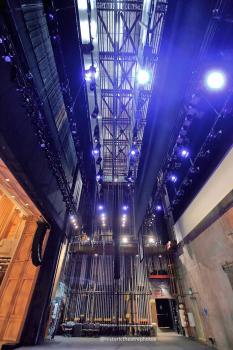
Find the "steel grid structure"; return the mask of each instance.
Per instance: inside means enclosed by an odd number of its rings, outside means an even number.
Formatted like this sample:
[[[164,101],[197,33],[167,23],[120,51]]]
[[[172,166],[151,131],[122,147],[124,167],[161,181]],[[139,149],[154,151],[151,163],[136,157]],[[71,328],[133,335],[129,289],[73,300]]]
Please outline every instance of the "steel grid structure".
[[[87,0],[87,7],[80,3],[80,14],[83,44],[89,42],[85,22],[88,18],[90,38],[94,48],[91,54],[92,62],[94,55],[98,66],[99,75],[96,84],[95,102],[92,97],[92,92],[88,91],[90,112],[94,107],[93,102],[98,103],[100,114],[97,121],[91,120],[92,132],[97,122],[100,126],[100,143],[102,144],[101,153],[103,160],[102,168],[104,172],[104,181],[109,182],[116,181],[120,182],[125,181],[128,171],[132,169],[133,177],[137,176],[137,168],[146,120],[149,101],[153,84],[153,79],[144,86],[137,84],[136,75],[140,66],[150,71],[151,77],[153,76],[157,65],[159,48],[163,24],[167,6],[167,0],[125,0]],[[85,67],[89,67],[91,62],[87,54],[84,54]],[[130,152],[132,145],[137,149],[137,156],[131,157]],[[97,31],[95,35],[90,30],[95,23]]]
[[[145,87],[138,85],[135,78],[139,66],[145,67],[151,71],[151,75],[155,72],[159,49],[164,18],[167,8],[167,1],[145,1],[141,0],[137,1],[132,0],[122,1],[110,1],[97,0],[96,6],[97,10],[97,19],[99,50],[100,78],[100,84],[102,123],[103,151],[103,165],[105,181],[123,181],[128,172],[128,169],[132,169],[134,177],[136,177],[137,171],[138,159],[131,159],[130,154],[130,149],[133,142],[139,152],[141,147],[152,85],[153,80]],[[136,142],[133,138],[133,131],[136,127]],[[143,38],[143,25],[145,34]]]
[[[143,0],[135,1],[131,0],[123,1],[107,1],[97,0],[97,17],[98,29],[99,51],[100,77],[101,108],[102,120],[103,154],[103,161],[104,177],[105,181],[124,180],[127,171],[130,147],[131,142],[135,108],[134,101],[134,83],[137,67],[137,62],[140,34],[140,27],[139,23],[141,19],[143,6]]]

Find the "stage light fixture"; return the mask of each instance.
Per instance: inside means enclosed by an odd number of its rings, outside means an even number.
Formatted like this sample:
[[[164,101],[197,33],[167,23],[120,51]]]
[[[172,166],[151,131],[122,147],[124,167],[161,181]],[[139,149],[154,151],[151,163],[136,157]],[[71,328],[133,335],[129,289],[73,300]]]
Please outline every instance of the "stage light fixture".
[[[128,172],[128,174],[125,178],[125,180],[129,182],[133,182],[133,171],[130,169]]]
[[[103,210],[103,205],[99,205],[98,208],[99,210]]]
[[[54,19],[54,17],[53,13],[50,12],[48,15],[48,19],[51,21],[55,20]]]
[[[95,82],[96,74],[96,67],[92,66],[90,66],[90,68],[86,70],[85,71],[85,80],[88,81]]]
[[[178,179],[176,175],[172,174],[169,176],[170,181],[174,183],[176,183]]]
[[[128,243],[128,238],[125,236],[124,235],[121,239],[122,243],[126,243],[124,244]]]
[[[128,206],[126,205],[125,206],[124,204],[123,209],[125,212],[128,208]]]
[[[99,142],[100,132],[99,131],[99,127],[97,124],[94,129],[93,138],[94,136],[94,141],[95,143]]]
[[[190,154],[187,148],[181,148],[179,154],[180,152],[180,156],[183,158],[188,158],[189,154]]]
[[[95,148],[94,147],[93,153],[94,155],[98,155],[100,151],[101,145],[98,141]]]
[[[99,109],[98,105],[95,105],[95,107],[91,115],[92,118],[95,119],[97,118],[99,113]]]
[[[159,204],[157,204],[155,208],[157,212],[158,211],[161,211],[162,210],[162,206]]]
[[[150,237],[149,236],[148,241],[150,244],[154,244],[155,242],[155,241],[154,237]]]
[[[102,182],[103,174],[103,170],[100,168],[96,176],[96,179],[99,183]]]
[[[10,55],[4,55],[6,56],[2,56],[3,60],[8,63],[12,61],[12,59]]]
[[[150,75],[148,71],[144,69],[139,69],[139,71],[137,73],[137,80],[140,85],[144,85],[148,83],[150,80]]]
[[[136,155],[136,150],[134,149],[132,149],[130,153],[132,156]]]
[[[102,157],[101,159],[100,155],[96,161],[96,164],[99,165],[100,165],[102,161]]]
[[[226,82],[227,82],[226,76],[224,72],[220,70],[212,70],[208,72],[207,72],[205,76],[205,84],[208,89],[216,91],[221,90],[226,86]]]

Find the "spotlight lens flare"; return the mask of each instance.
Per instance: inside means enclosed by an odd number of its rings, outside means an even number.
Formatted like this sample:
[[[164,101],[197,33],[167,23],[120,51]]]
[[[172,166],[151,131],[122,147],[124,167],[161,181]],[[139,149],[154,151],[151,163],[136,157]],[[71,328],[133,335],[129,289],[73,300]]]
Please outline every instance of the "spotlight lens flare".
[[[182,148],[180,151],[180,153],[181,157],[186,158],[189,156],[189,152],[186,148]]]
[[[175,175],[170,175],[169,180],[170,178],[171,182],[176,183],[177,181],[177,176]]]
[[[130,150],[132,151],[130,152],[133,157],[136,153],[137,152],[133,149],[134,150]]]
[[[214,70],[207,72],[207,73],[205,77],[205,85],[211,90],[222,90],[226,85],[226,77],[224,72],[223,71]]]
[[[121,241],[123,242],[121,243],[128,243],[128,238],[126,237],[122,237]]]
[[[158,204],[157,206],[156,204],[156,211],[161,211],[162,210],[162,206]]]
[[[153,237],[149,237],[148,242],[152,244],[155,243],[155,239]]]
[[[150,75],[148,71],[144,69],[140,69],[137,74],[137,80],[139,84],[143,85],[147,84],[150,80]]]

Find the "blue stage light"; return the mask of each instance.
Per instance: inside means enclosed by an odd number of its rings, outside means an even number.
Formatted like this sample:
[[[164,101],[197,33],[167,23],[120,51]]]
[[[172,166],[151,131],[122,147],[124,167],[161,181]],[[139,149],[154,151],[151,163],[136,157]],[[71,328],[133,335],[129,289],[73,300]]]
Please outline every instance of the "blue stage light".
[[[181,157],[186,158],[188,158],[189,154],[190,154],[188,149],[183,147],[184,148],[181,148],[179,153]]]
[[[176,183],[177,181],[177,176],[173,174],[171,174],[169,178],[171,181],[171,182]]]
[[[157,211],[161,211],[162,210],[162,206],[158,204],[158,206],[157,204],[155,208],[156,210]]]
[[[131,153],[132,157],[133,156],[136,154],[136,150],[132,149],[130,153]]]
[[[214,70],[207,72],[207,73],[205,77],[205,84],[208,89],[213,90],[222,90],[226,85],[226,76],[224,72],[219,70]]]

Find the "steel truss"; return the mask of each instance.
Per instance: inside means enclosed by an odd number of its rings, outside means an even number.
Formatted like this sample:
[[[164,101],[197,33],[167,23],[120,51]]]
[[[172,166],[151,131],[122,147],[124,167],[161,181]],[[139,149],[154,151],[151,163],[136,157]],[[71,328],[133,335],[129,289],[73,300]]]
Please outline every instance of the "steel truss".
[[[110,182],[115,180],[124,181],[132,162],[130,158],[130,150],[133,140],[133,132],[136,122],[137,128],[137,134],[136,147],[140,151],[146,119],[152,83],[146,88],[138,88],[135,80],[138,64],[145,65],[153,72],[157,62],[162,26],[167,5],[167,1],[151,1],[150,5],[149,18],[146,24],[142,23],[143,11],[143,0],[136,1],[132,0],[123,1],[115,0],[96,0],[99,49],[100,92],[102,123],[103,151],[103,158],[104,180]],[[147,27],[146,43],[141,43],[141,29],[143,25]],[[145,44],[150,50],[150,57],[145,57],[144,52]],[[134,176],[136,176],[138,160],[137,158],[133,166]]]
[[[137,66],[137,62],[140,32],[140,27],[139,22],[141,18],[143,5],[143,1],[105,1],[97,0],[97,13],[99,48],[100,76],[101,107],[102,119],[103,151],[103,164],[105,180],[110,181],[117,180],[122,181],[127,173],[128,161],[131,141],[135,107],[134,96],[134,82]]]

